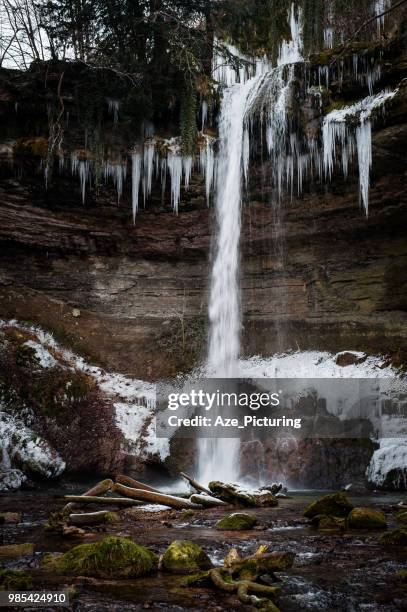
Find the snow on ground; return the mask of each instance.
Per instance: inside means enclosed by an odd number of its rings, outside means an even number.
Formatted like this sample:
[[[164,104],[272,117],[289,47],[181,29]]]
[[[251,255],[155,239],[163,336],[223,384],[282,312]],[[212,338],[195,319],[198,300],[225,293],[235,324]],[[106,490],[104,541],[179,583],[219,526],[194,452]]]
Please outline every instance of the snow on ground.
[[[341,353],[335,354],[319,351],[298,351],[293,353],[283,354],[278,354],[272,357],[266,358],[255,356],[251,358],[239,360],[239,376],[250,378],[260,378],[264,377],[271,378],[390,378],[398,376],[397,370],[391,366],[384,366],[384,357],[376,356],[369,356],[361,363],[345,366],[336,365],[336,359]],[[353,351],[342,351],[351,353],[357,358],[365,357],[364,353]]]
[[[48,350],[41,344],[32,340],[30,340],[26,342],[25,341],[24,346],[31,348],[35,351],[35,355],[39,363],[42,368],[51,368],[58,364],[57,362]]]
[[[163,461],[169,454],[169,440],[156,438],[155,432],[154,410],[156,399],[156,388],[153,383],[131,378],[122,374],[107,372],[100,368],[89,364],[81,357],[71,351],[60,346],[52,335],[37,326],[31,326],[23,324],[15,320],[9,321],[0,321],[0,328],[10,326],[35,335],[37,340],[29,340],[25,344],[35,350],[36,356],[41,366],[45,368],[51,368],[58,363],[80,371],[94,378],[102,392],[115,401],[114,405],[116,412],[116,424],[123,433],[126,440],[125,450],[143,458],[149,455],[156,455]],[[60,362],[55,358],[53,354],[60,357]]]
[[[380,441],[380,448],[375,451],[372,457],[370,464],[367,469],[366,474],[368,481],[379,487],[383,485],[386,481],[388,476],[393,470],[398,470],[394,474],[394,480],[393,484],[397,488],[407,488],[407,438],[385,438]]]
[[[122,374],[107,372],[100,368],[89,364],[82,358],[70,351],[59,346],[53,336],[36,326],[29,326],[12,319],[12,321],[0,321],[0,328],[10,325],[35,335],[36,341],[30,340],[25,344],[34,349],[42,367],[53,367],[57,362],[54,356],[59,357],[69,367],[77,369],[94,378],[102,391],[113,399],[116,413],[116,424],[126,437],[126,451],[141,457],[156,456],[163,461],[169,454],[169,439],[155,437],[154,409],[156,400],[156,384],[128,377]],[[355,351],[348,351],[363,362],[340,367],[336,362],[338,355],[322,351],[298,351],[293,353],[279,354],[266,358],[257,356],[240,360],[237,375],[242,378],[308,378],[312,379],[339,378],[393,379],[398,377],[398,370],[387,364],[382,356],[367,356],[363,353]],[[203,367],[195,371],[194,376],[209,377],[212,373]],[[388,446],[383,446],[381,458],[391,451]],[[396,447],[404,444],[403,439],[399,438],[398,442],[394,441]],[[384,459],[375,458],[379,463],[383,465]]]

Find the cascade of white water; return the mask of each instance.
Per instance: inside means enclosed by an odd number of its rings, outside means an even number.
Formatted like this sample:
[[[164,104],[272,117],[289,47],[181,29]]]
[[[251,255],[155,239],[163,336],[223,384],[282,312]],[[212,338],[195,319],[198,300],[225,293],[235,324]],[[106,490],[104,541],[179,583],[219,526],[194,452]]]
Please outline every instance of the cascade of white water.
[[[256,77],[243,84],[235,84],[226,90],[223,97],[219,123],[220,148],[218,158],[216,193],[216,211],[217,227],[214,259],[212,267],[209,307],[210,331],[209,342],[208,369],[213,377],[230,377],[237,376],[237,363],[240,345],[239,263],[239,251],[241,212],[241,194],[244,120],[250,93],[257,88],[260,77]],[[239,450],[240,444],[238,439],[208,439],[204,438],[199,440],[199,479],[204,482],[211,480],[216,474],[216,478],[225,481],[235,480],[239,472]]]
[[[269,150],[281,158],[282,141],[285,136],[285,95],[282,91],[286,85],[282,74],[284,62],[293,62],[301,60],[301,32],[292,6],[290,11],[291,41],[282,43],[279,59],[280,67],[266,74],[261,68],[255,77],[243,82],[244,78],[240,75],[240,83],[236,84],[226,71],[223,75],[233,84],[224,91],[219,122],[219,146],[215,203],[217,225],[215,251],[212,267],[209,303],[209,318],[210,322],[208,360],[208,370],[211,376],[223,378],[238,376],[238,360],[240,349],[240,328],[239,249],[241,222],[241,207],[242,173],[247,181],[250,149],[249,127],[252,108],[256,105],[258,99],[278,101],[280,106],[277,111],[269,105]],[[199,439],[199,480],[205,483],[214,478],[225,481],[236,480],[239,475],[239,455],[240,443],[239,439]],[[292,181],[293,165],[291,160],[290,176]],[[291,147],[296,148],[294,140]]]

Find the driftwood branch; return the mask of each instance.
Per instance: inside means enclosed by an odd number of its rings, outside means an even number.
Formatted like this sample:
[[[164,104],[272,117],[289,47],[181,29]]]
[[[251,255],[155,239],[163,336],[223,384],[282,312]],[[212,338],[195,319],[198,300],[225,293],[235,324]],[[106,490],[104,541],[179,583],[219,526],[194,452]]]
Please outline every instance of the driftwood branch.
[[[128,476],[124,475],[119,475],[115,478],[116,482],[136,489],[141,489],[153,492],[159,493],[161,492],[157,489],[138,481]]]
[[[268,597],[273,597],[281,590],[277,587],[273,587],[259,584],[250,580],[227,581],[223,578],[220,570],[216,569],[212,569],[209,573],[211,579],[213,583],[218,589],[231,593],[236,592],[238,598],[242,603],[259,607],[272,612],[277,612],[280,610],[271,601]],[[268,596],[266,598],[260,599],[253,595],[249,595],[249,592],[257,593]]]
[[[112,518],[112,513],[108,511],[100,511],[96,512],[89,513],[71,514],[69,516],[69,522],[73,525],[95,525],[103,523],[108,521]]]
[[[194,489],[200,493],[204,493],[208,495],[212,495],[211,494],[210,490],[206,488],[184,472],[179,473],[183,479],[184,478]]]
[[[63,497],[71,502],[76,502],[76,505],[85,504],[101,504],[106,505],[131,506],[137,506],[142,504],[143,502],[139,502],[135,500],[121,497],[101,497],[97,496],[91,497],[71,495],[67,495]]]
[[[149,502],[149,503],[165,505],[175,509],[199,509],[203,507],[193,503],[190,500],[155,492],[149,491],[142,489],[136,489],[123,485],[119,483],[115,483],[113,487],[114,491],[123,495],[139,501]]]
[[[225,506],[228,504],[221,500],[209,495],[199,494],[194,494],[190,496],[190,501],[196,504],[206,507],[214,507]]]
[[[81,496],[77,497],[93,497],[100,496],[112,489],[113,481],[110,479],[106,479],[99,482],[94,486],[87,491]],[[70,512],[70,511],[74,506],[74,502],[69,502],[62,510],[62,514],[66,514]]]

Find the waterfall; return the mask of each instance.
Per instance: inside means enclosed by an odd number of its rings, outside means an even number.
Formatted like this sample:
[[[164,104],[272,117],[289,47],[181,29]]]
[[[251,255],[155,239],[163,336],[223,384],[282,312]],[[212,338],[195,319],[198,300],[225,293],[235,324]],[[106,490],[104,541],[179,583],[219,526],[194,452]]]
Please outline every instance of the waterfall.
[[[268,130],[269,152],[281,157],[282,143],[285,138],[285,110],[286,92],[293,75],[290,68],[288,83],[283,78],[283,65],[301,60],[301,30],[292,4],[289,16],[291,31],[291,41],[282,43],[278,61],[279,68],[272,70],[264,60],[256,60],[254,68],[255,74],[245,82],[245,74],[240,70],[240,83],[236,83],[227,67],[222,66],[222,75],[228,86],[223,95],[219,123],[219,139],[220,145],[218,157],[215,201],[216,211],[216,237],[214,257],[212,265],[209,304],[209,332],[208,371],[211,376],[218,378],[238,377],[238,361],[240,350],[240,330],[241,324],[239,280],[242,177],[247,181],[250,150],[249,132],[250,114],[258,99],[268,98]],[[236,480],[239,475],[239,462],[240,440],[235,438],[201,438],[199,442],[199,481],[206,483],[214,478],[227,482]]]
[[[242,164],[244,148],[244,119],[248,105],[262,78],[261,74],[242,84],[235,84],[226,89],[223,96],[219,124],[219,133],[220,147],[218,158],[215,204],[216,208],[216,241],[211,276],[209,307],[210,330],[209,337],[208,368],[211,376],[222,378],[237,376],[237,367],[240,345],[239,253],[241,214]],[[199,478],[201,482],[208,482],[216,473],[216,478],[225,481],[235,480],[238,475],[239,440],[234,438],[226,439],[208,439],[204,438],[199,440]]]

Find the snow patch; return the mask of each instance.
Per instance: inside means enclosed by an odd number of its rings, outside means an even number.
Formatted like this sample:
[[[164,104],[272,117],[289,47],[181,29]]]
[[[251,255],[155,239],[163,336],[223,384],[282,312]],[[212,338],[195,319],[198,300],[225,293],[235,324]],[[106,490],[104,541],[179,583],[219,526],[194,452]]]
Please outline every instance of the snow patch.
[[[39,343],[32,340],[30,340],[26,342],[25,341],[24,346],[27,346],[31,348],[35,351],[35,355],[38,360],[41,367],[46,368],[51,368],[58,364],[55,359],[47,349]]]
[[[397,489],[407,489],[407,438],[388,438],[380,440],[380,448],[375,451],[366,472],[366,476],[369,482],[379,487],[383,486],[384,484],[389,485],[388,479],[392,471],[394,472],[391,476],[393,487]]]

